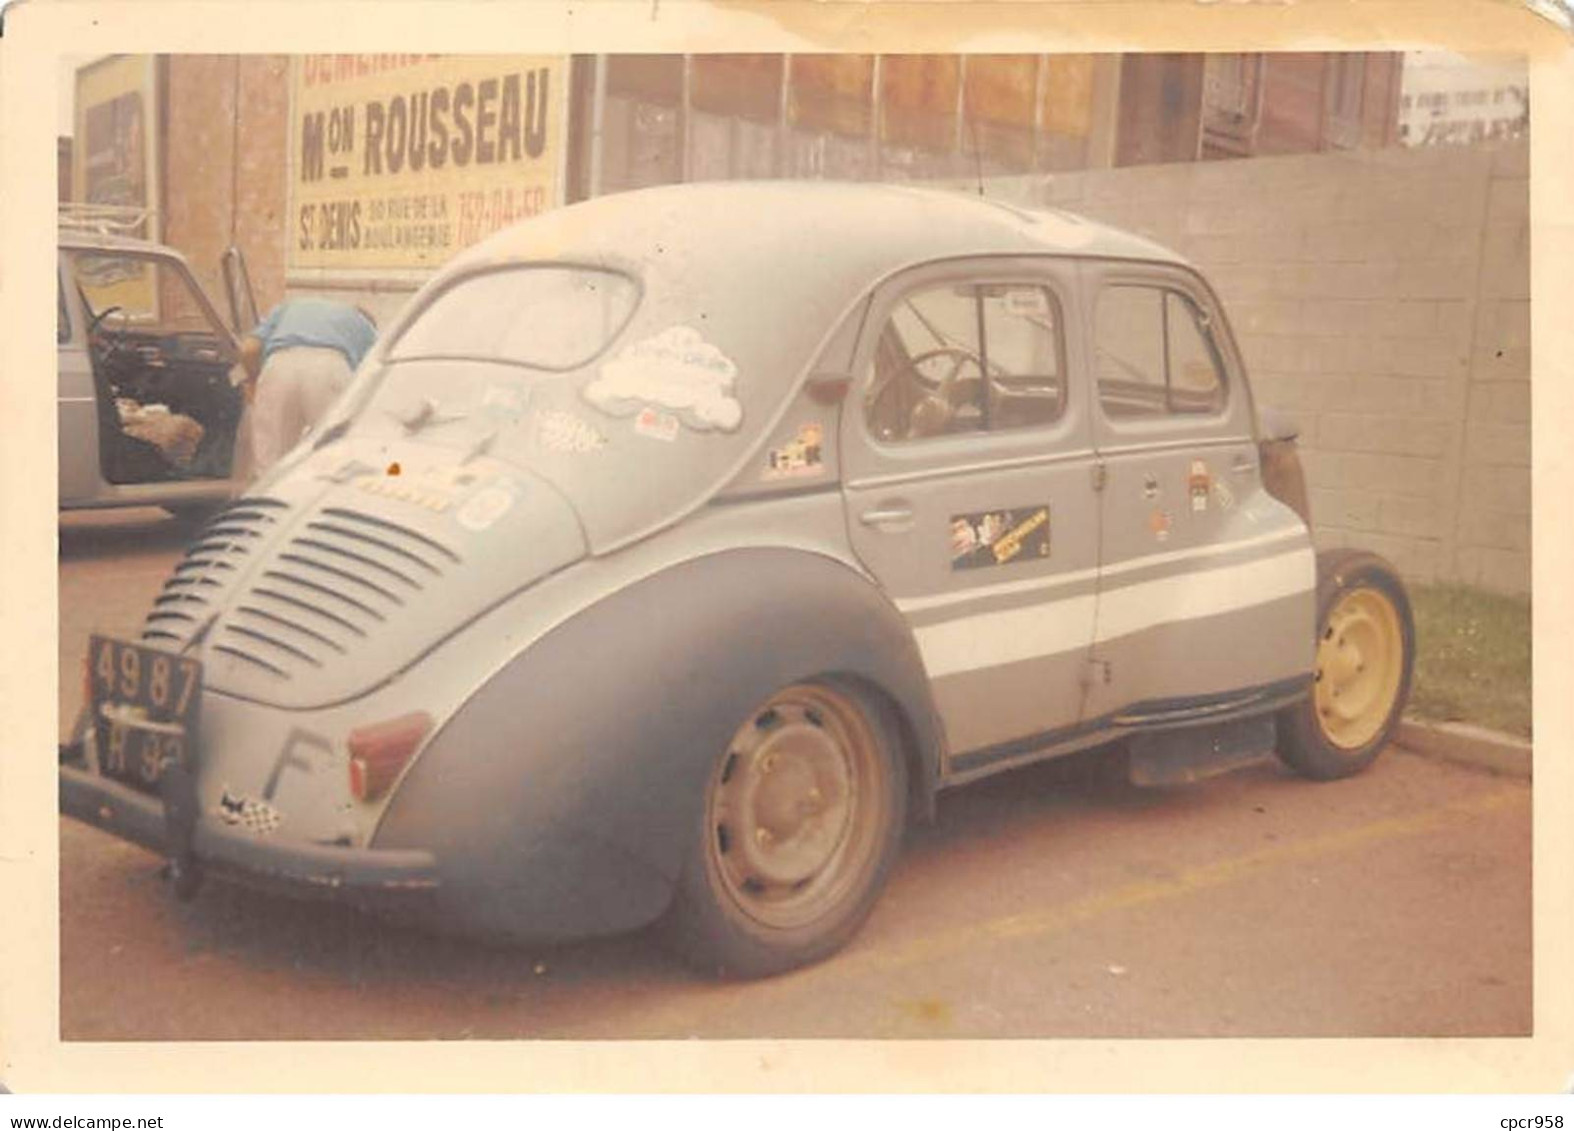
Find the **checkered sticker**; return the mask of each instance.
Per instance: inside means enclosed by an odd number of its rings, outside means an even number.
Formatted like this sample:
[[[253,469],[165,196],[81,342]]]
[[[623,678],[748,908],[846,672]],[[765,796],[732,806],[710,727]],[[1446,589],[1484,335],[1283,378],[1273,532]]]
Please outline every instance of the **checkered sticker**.
[[[226,787],[221,796],[217,813],[227,824],[243,826],[254,833],[269,834],[277,830],[283,822],[283,815],[268,802],[233,795]]]

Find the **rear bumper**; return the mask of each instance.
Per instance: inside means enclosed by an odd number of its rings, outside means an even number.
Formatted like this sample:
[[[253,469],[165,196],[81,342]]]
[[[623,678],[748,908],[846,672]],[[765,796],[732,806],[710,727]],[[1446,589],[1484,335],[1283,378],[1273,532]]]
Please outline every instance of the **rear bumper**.
[[[439,885],[437,858],[429,851],[414,849],[361,849],[267,839],[240,828],[198,820],[192,834],[191,855],[203,869],[245,883],[299,896],[325,898],[390,910],[414,911],[430,900]],[[158,853],[170,850],[162,801],[70,764],[59,766],[59,811]]]

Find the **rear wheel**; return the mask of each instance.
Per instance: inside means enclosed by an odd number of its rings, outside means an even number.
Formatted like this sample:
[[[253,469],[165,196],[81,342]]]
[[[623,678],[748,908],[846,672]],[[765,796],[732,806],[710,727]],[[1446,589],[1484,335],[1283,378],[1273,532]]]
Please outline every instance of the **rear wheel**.
[[[779,972],[824,958],[848,942],[869,912],[898,853],[905,819],[905,769],[890,709],[874,697],[845,683],[828,681],[797,684],[777,692],[743,723],[713,765],[707,782],[702,825],[668,920],[670,938],[688,959],[703,969],[730,976],[755,977]]]
[[[1318,556],[1318,639],[1314,684],[1309,698],[1280,714],[1280,755],[1292,769],[1308,777],[1324,780],[1348,776],[1368,766],[1392,737],[1408,697],[1413,671],[1415,646],[1412,613],[1402,582],[1386,560],[1364,551],[1337,550]]]

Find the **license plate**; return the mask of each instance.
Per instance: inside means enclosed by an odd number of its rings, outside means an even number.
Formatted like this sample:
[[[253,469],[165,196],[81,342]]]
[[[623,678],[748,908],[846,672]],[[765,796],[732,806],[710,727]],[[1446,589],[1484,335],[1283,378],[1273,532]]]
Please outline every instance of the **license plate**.
[[[156,792],[165,767],[173,760],[190,765],[193,753],[191,746],[201,695],[201,662],[138,645],[93,635],[90,640],[88,683],[100,773],[145,790]]]

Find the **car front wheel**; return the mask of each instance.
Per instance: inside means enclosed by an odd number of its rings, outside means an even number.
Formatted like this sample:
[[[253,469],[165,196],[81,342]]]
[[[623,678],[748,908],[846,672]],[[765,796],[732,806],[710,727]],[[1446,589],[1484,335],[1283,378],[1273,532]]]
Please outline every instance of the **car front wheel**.
[[[1313,689],[1305,700],[1279,715],[1280,755],[1294,771],[1314,779],[1329,780],[1354,774],[1370,764],[1390,739],[1399,722],[1408,696],[1414,665],[1415,637],[1411,608],[1403,586],[1392,566],[1376,555],[1361,551],[1335,550],[1318,556],[1318,638]]]
[[[686,958],[704,970],[726,976],[760,977],[816,961],[844,946],[867,916],[899,851],[905,818],[906,782],[898,728],[889,707],[872,694],[837,680],[792,685],[774,694],[747,718],[715,761],[707,781],[702,824],[668,919],[669,936]]]

